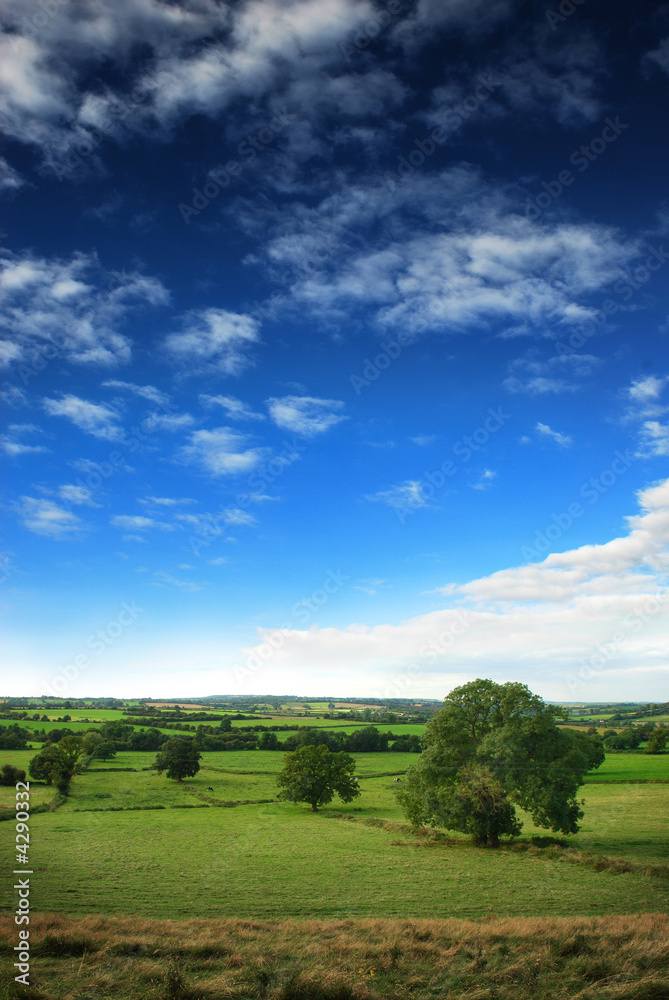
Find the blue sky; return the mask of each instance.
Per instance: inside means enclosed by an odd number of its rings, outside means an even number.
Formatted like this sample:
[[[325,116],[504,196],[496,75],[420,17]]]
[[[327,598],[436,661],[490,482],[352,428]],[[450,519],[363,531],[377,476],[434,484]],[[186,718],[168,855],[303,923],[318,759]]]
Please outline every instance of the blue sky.
[[[2,594],[6,694],[194,696],[221,693],[442,697],[455,685],[477,676],[523,681],[548,699],[666,700],[667,636],[665,598],[669,520],[668,201],[666,187],[669,5],[566,1],[547,8],[514,0],[308,0],[27,2],[4,10],[0,183],[3,200],[1,391],[3,407]]]

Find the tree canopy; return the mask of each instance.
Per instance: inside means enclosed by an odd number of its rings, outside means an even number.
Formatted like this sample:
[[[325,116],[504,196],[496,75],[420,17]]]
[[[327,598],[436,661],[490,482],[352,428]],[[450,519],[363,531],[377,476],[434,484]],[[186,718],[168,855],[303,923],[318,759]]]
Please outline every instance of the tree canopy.
[[[198,747],[194,740],[180,737],[171,737],[162,747],[152,767],[160,772],[167,771],[167,777],[182,781],[184,777],[191,777],[199,772],[201,755]]]
[[[587,773],[605,760],[601,739],[578,731],[561,728],[556,724],[567,716],[564,710],[546,703],[521,683],[497,684],[490,680],[478,679],[455,689],[446,697],[443,708],[428,722],[423,739],[424,751],[416,765],[409,768],[398,798],[409,820],[416,825],[431,825],[471,833],[476,843],[497,847],[501,834],[516,835],[522,827],[515,814],[515,804],[528,812],[536,825],[565,833],[575,833],[583,813],[574,795]]]
[[[345,752],[332,753],[325,745],[308,745],[286,755],[284,767],[276,779],[281,790],[278,797],[285,800],[309,803],[314,813],[322,805],[329,803],[336,793],[344,802],[349,802],[360,794],[360,790],[353,776],[356,765],[355,759]]]
[[[55,782],[61,793],[66,794],[77,765],[78,760],[82,752],[81,741],[73,736],[65,736],[57,743],[47,746],[31,759],[29,766],[29,772],[32,778],[44,780],[49,785]]]

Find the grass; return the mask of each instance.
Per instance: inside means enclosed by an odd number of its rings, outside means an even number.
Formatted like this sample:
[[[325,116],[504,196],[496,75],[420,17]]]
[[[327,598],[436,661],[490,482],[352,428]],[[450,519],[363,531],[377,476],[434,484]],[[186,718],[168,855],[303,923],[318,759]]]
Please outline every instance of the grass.
[[[69,715],[73,721],[121,721],[123,720],[124,715],[128,714],[126,710],[114,709],[98,709],[93,707],[82,709],[67,709],[61,708],[56,710],[48,711],[37,709],[35,711],[39,711],[41,715],[46,714],[51,722],[61,720],[60,725],[67,725],[67,723],[62,723],[62,719],[64,715]],[[29,720],[22,720],[22,724]],[[35,714],[31,712],[28,714]]]
[[[31,988],[13,984],[1,994],[9,1000],[63,1000],[115,996],[122,1000],[359,1000],[519,1000],[530,996],[535,1000],[664,1000],[669,994],[669,919],[661,915],[563,919],[490,919],[480,923],[464,920],[385,919],[347,920],[189,920],[181,923],[94,916],[77,921],[56,914],[33,917],[32,936],[36,945],[31,964]],[[0,948],[9,954],[15,943],[15,929],[9,926],[0,939]]]
[[[337,809],[311,814],[307,807],[283,803],[240,806],[232,809],[198,808],[102,812],[78,811],[74,795],[57,812],[35,815],[31,821],[32,864],[46,874],[36,874],[34,887],[39,909],[83,915],[89,913],[153,915],[166,918],[188,918],[196,910],[202,917],[336,917],[389,916],[482,918],[489,912],[511,915],[572,915],[664,911],[669,905],[669,883],[636,872],[616,875],[507,850],[487,851],[474,849],[462,838],[432,844],[404,833],[358,822],[333,822]],[[8,905],[12,892],[5,888],[2,903]],[[601,831],[605,845],[615,831]],[[366,809],[354,816],[373,819]],[[180,788],[187,805],[191,792]],[[0,824],[1,835],[12,824]]]
[[[263,917],[358,918],[372,916],[438,918],[456,916],[481,919],[491,912],[506,915],[584,915],[663,911],[669,906],[669,879],[650,878],[645,869],[668,864],[669,784],[592,783],[581,788],[586,802],[581,834],[561,839],[534,827],[527,816],[520,844],[530,848],[532,837],[543,837],[542,845],[562,840],[583,852],[632,861],[634,870],[597,871],[592,863],[568,864],[566,856],[532,848],[523,855],[508,847],[496,852],[473,849],[463,835],[435,838],[415,837],[407,827],[394,795],[397,787],[388,771],[401,771],[419,758],[413,754],[357,754],[362,796],[347,805],[337,799],[314,816],[306,806],[267,801],[277,797],[275,776],[283,764],[281,752],[237,752],[204,753],[199,774],[181,785],[145,768],[155,760],[155,753],[119,752],[116,758],[73,778],[70,797],[55,811],[31,817],[31,860],[36,870],[35,896],[39,910],[187,918],[196,910],[202,917]],[[656,774],[668,759],[639,755],[609,755],[605,773]],[[25,767],[33,751],[2,751],[0,759]],[[53,800],[55,790],[31,783],[31,803]],[[11,908],[11,888],[3,887],[2,905]],[[12,824],[1,823],[0,836],[11,840]],[[3,789],[8,802],[14,801],[14,788]],[[349,816],[357,822],[331,822]],[[232,809],[219,806],[249,801]],[[10,844],[0,846],[9,857]]]
[[[586,782],[647,780],[652,781],[662,780],[669,781],[669,754],[647,755],[642,753],[628,754],[609,753],[602,765],[586,777]]]

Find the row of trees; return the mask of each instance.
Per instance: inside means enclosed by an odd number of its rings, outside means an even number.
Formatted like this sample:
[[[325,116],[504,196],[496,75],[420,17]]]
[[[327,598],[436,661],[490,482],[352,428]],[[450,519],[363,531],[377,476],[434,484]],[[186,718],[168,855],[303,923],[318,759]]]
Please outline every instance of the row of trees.
[[[398,736],[390,732],[381,732],[373,726],[367,726],[350,734],[318,729],[304,728],[292,734],[284,741],[280,741],[274,732],[263,733],[258,740],[258,749],[285,751],[292,752],[305,746],[323,746],[333,752],[384,752],[390,750],[408,752],[421,752],[421,740],[416,734]]]

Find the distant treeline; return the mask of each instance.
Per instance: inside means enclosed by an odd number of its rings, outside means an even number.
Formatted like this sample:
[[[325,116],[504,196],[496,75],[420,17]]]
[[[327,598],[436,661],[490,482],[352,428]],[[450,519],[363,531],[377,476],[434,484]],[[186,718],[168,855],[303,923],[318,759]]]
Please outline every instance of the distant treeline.
[[[398,735],[391,732],[381,732],[373,726],[368,726],[349,734],[304,727],[292,732],[282,743],[276,733],[290,727],[254,727],[232,729],[229,719],[224,719],[218,727],[199,725],[193,734],[183,737],[195,741],[203,752],[262,749],[281,751],[292,751],[306,745],[323,745],[334,751],[363,752],[381,752],[385,751],[420,752],[422,743],[417,735]],[[166,735],[155,727],[137,730],[130,723],[111,721],[90,728],[87,732],[96,732],[116,750],[159,751],[166,741]],[[66,736],[76,736],[83,739],[86,734],[77,733],[66,727],[47,730],[29,730],[14,724],[7,727],[0,726],[0,749],[23,749],[28,741],[46,743],[57,743]],[[184,728],[171,723],[167,728]]]

